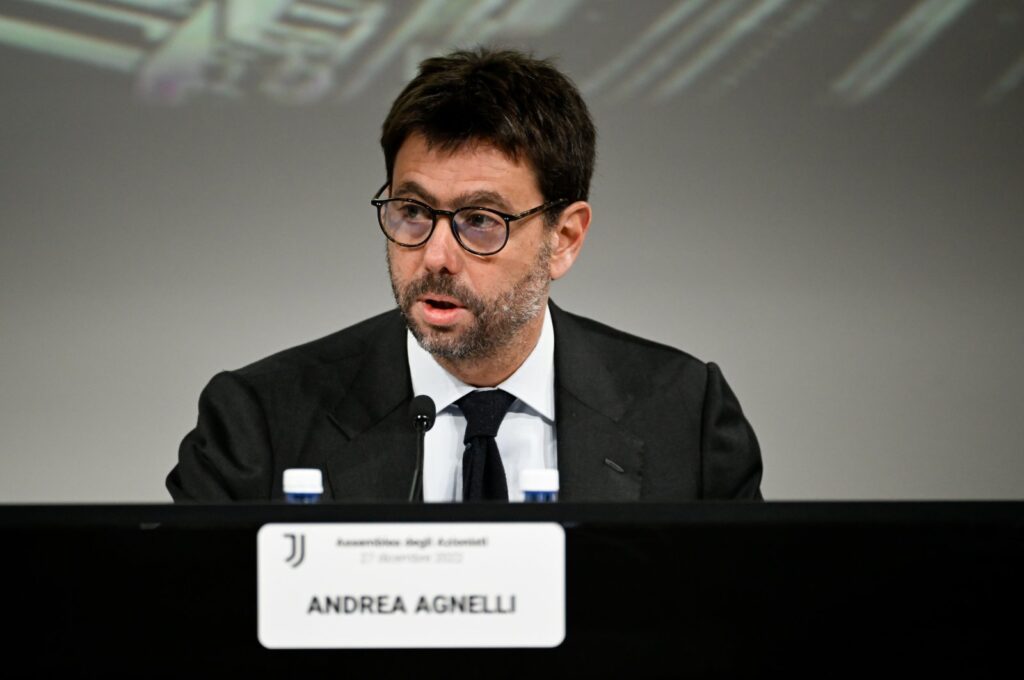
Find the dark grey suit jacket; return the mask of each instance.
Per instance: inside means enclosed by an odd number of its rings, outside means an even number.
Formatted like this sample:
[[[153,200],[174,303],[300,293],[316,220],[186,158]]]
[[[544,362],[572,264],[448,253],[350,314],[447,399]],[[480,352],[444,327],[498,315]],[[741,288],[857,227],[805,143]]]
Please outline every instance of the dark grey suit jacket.
[[[279,353],[239,370],[219,373],[200,396],[198,424],[181,442],[178,464],[167,477],[167,487],[175,501],[268,500],[282,498],[282,472],[291,467],[315,467],[325,471],[325,499],[340,501],[405,501],[415,465],[415,434],[407,411],[412,395],[406,348],[406,326],[396,309],[316,341]],[[756,438],[718,367],[666,346],[647,341],[550,306],[555,336],[556,428],[561,501],[684,501],[700,499],[759,499],[762,462]]]

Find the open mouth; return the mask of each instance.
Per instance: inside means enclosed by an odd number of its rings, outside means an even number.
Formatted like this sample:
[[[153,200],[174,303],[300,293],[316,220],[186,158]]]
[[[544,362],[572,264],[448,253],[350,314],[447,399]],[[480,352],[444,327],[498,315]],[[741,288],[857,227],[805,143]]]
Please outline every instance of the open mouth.
[[[451,326],[464,317],[466,310],[457,298],[440,295],[428,295],[420,297],[422,320],[428,324],[438,328]]]
[[[424,298],[423,301],[428,307],[441,310],[455,309],[461,306],[449,300],[433,298]]]

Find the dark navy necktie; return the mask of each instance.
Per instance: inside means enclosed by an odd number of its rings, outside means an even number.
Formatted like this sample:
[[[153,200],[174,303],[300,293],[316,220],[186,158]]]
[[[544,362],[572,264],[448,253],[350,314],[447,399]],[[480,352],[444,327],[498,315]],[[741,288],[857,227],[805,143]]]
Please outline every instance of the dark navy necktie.
[[[507,410],[515,399],[512,395],[501,390],[478,390],[468,394],[457,401],[467,420],[464,442],[466,446],[463,456],[463,501],[492,500],[508,500],[507,481],[495,437]]]

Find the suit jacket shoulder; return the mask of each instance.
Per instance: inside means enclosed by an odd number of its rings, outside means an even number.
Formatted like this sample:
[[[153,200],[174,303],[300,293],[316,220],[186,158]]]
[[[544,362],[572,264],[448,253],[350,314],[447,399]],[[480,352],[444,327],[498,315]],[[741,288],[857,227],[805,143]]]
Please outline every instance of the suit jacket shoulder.
[[[375,338],[384,330],[393,329],[398,313],[396,309],[375,316],[328,335],[278,352],[233,371],[238,376],[253,380],[271,379],[279,372],[300,372],[308,370],[322,370],[331,366],[341,366],[361,359],[370,348]]]
[[[603,359],[621,388],[615,391],[621,396],[643,391],[686,384],[692,388],[693,375],[703,375],[706,364],[685,351],[628,333],[588,318],[569,313],[554,307],[558,311],[552,316],[566,349],[565,360],[567,373],[574,375],[583,366],[575,366],[576,360],[586,364],[588,359]]]
[[[339,452],[362,431],[396,410],[411,390],[406,356],[404,323],[398,311],[390,311],[314,341],[279,352],[237,370],[222,372],[213,377],[200,396],[197,426],[181,441],[178,464],[167,477],[167,488],[175,500],[215,502],[237,500],[266,500],[282,497],[281,472],[290,467],[330,468],[332,453]]]
[[[556,409],[559,465],[565,497],[574,500],[634,500],[675,501],[714,498],[760,498],[761,456],[756,437],[717,365],[700,361],[687,353],[563,311],[552,304],[552,318],[556,334]]]

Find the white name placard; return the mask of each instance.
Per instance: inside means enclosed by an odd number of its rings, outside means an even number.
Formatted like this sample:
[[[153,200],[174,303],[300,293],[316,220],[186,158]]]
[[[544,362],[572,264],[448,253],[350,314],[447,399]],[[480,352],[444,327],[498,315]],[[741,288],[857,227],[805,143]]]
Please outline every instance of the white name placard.
[[[257,534],[258,604],[258,639],[265,648],[410,648],[557,647],[565,638],[565,532],[558,523],[321,523],[265,524]]]

